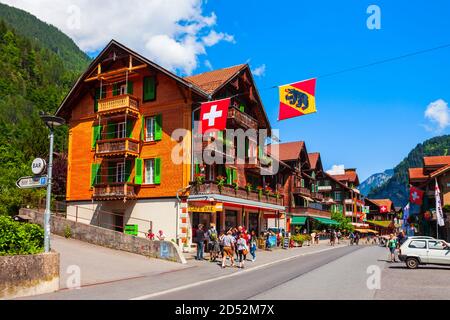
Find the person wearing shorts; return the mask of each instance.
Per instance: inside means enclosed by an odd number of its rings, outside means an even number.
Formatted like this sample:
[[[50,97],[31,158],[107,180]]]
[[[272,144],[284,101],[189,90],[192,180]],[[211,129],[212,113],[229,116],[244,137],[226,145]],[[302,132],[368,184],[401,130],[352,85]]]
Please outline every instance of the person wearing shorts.
[[[232,231],[228,231],[226,235],[224,236],[223,241],[223,253],[222,264],[222,268],[225,268],[226,261],[227,257],[230,257],[231,263],[231,267],[234,267],[234,255],[235,239],[232,235]]]

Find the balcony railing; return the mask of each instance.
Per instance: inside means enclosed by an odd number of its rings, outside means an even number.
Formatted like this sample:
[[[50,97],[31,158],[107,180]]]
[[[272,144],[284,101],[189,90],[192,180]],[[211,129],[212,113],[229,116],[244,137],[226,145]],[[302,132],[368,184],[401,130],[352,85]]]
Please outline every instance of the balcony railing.
[[[325,185],[323,186],[319,185],[318,188],[319,191],[330,191],[332,190],[332,186],[325,186]]]
[[[113,156],[117,155],[119,156],[127,154],[127,155],[136,156],[139,154],[139,141],[128,138],[121,138],[119,139],[115,139],[101,140],[97,141],[96,154],[98,156]]]
[[[345,199],[344,202],[346,204],[353,204],[353,199]]]
[[[110,113],[123,111],[127,110],[133,111],[135,113],[139,113],[138,107],[139,107],[138,99],[132,96],[128,95],[122,95],[109,98],[99,100],[98,105],[98,113]]]
[[[115,200],[129,198],[136,198],[135,184],[125,183],[109,183],[107,184],[96,184],[94,187],[93,198],[99,200]]]
[[[331,212],[308,207],[297,207],[293,208],[290,208],[289,211],[290,213],[295,214],[300,214],[310,216],[316,216],[330,218],[331,216]]]
[[[278,199],[275,195],[265,195],[264,193],[260,195],[258,191],[252,191],[248,192],[243,188],[238,187],[237,191],[233,186],[227,185],[223,185],[220,189],[216,182],[208,181],[202,184],[196,185],[191,181],[191,189],[190,194],[195,195],[221,194],[227,196],[267,203],[278,205],[283,205],[283,197],[281,194]]]
[[[294,187],[294,189],[293,193],[295,194],[299,194],[307,196],[311,196],[311,192],[308,188],[302,187]]]
[[[236,124],[250,129],[258,129],[258,123],[256,119],[234,107],[230,107],[228,113],[228,119],[229,119],[233,120]]]
[[[323,194],[316,192],[314,193],[312,193],[312,197],[318,200],[322,201],[324,198]]]

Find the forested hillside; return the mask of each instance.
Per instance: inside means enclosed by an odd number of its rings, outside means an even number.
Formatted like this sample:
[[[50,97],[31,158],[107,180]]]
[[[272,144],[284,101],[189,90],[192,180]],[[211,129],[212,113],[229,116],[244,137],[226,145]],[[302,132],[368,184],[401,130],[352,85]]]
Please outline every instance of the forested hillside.
[[[72,39],[55,27],[44,22],[27,12],[4,4],[0,4],[0,19],[13,28],[20,35],[36,43],[43,48],[47,49],[61,57],[63,65],[68,69],[78,73],[84,70],[89,60],[88,56],[84,52],[79,49]]]
[[[39,111],[54,112],[78,76],[82,67],[87,65],[88,59],[76,59],[72,63],[65,60],[70,49],[63,40],[60,45],[58,41],[66,36],[56,36],[57,28],[46,35],[43,22],[30,23],[30,17],[22,15],[23,11],[15,10],[19,12],[14,18],[14,27],[2,20],[1,16],[5,14],[2,4],[0,19],[0,130],[0,196],[0,213],[15,213],[20,205],[35,202],[44,195],[45,190],[19,190],[14,184],[19,177],[31,174],[30,164],[34,157],[48,157],[48,131],[39,118]],[[67,129],[63,127],[57,130],[55,151],[62,154],[62,157],[57,157],[55,165],[57,170],[64,173]],[[64,194],[64,175],[55,181],[54,192],[58,194]],[[21,32],[15,31],[15,26],[20,26]],[[77,47],[75,56],[81,52]],[[27,33],[32,39],[25,36]]]
[[[369,193],[368,198],[378,199],[383,198],[389,198],[394,201],[396,206],[404,206],[408,201],[408,169],[414,167],[423,167],[423,156],[450,155],[450,135],[445,135],[443,136],[435,137],[417,145],[408,155],[407,157],[394,168],[394,175],[389,180],[379,187],[374,189]]]

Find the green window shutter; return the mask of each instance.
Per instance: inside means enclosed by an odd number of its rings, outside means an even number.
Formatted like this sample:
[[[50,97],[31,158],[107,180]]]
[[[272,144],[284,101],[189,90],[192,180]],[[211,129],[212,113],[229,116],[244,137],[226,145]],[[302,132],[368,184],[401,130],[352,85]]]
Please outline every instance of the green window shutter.
[[[93,127],[92,144],[92,148],[94,148],[96,147],[97,139],[98,141],[101,137],[101,132],[102,126],[100,125]]]
[[[131,176],[132,166],[131,160],[126,160],[125,163],[125,181],[130,183],[131,182],[132,182]]]
[[[98,100],[100,97],[100,88],[95,88],[94,105],[94,112],[97,112],[98,110]]]
[[[232,182],[232,169],[227,167],[226,168],[226,184],[231,184]]]
[[[132,81],[128,81],[127,88],[127,93],[131,95],[133,94],[133,83]]]
[[[160,184],[161,182],[161,159],[159,158],[155,158],[154,161],[154,166],[155,166],[154,170],[155,174],[154,183],[156,184]]]
[[[155,116],[155,141],[159,141],[162,140],[162,116],[163,115],[159,114]]]
[[[92,165],[91,163],[91,187],[95,185],[96,183],[101,182],[98,179],[98,174],[100,170],[100,164],[93,163]]]
[[[195,164],[195,174],[199,174],[200,172],[200,165],[199,164]]]
[[[241,112],[245,112],[245,105],[241,104],[239,108],[239,109]]]
[[[143,91],[143,100],[145,101],[149,101],[154,100],[156,95],[155,94],[156,90],[155,79],[154,77],[144,77],[143,86],[144,86]]]
[[[126,135],[128,138],[132,138],[133,128],[133,120],[131,119],[127,119],[126,126]]]
[[[249,156],[249,140],[246,136],[245,138],[245,157],[248,158]]]
[[[232,169],[232,183],[234,183],[234,181],[238,180],[238,174],[237,169]]]
[[[144,141],[145,137],[145,119],[142,115],[141,118],[141,131],[140,136],[141,134],[141,140]]]
[[[304,187],[305,186],[305,182],[304,179],[301,179],[301,187]]]
[[[116,170],[115,163],[108,163],[108,177],[107,181],[110,183],[111,183],[115,182],[116,174]]]
[[[263,150],[261,146],[258,146],[258,155],[259,159],[262,159],[264,155]]]
[[[119,92],[118,88],[118,84],[116,83],[114,83],[113,88],[113,96],[117,96]]]
[[[140,158],[136,158],[135,161],[135,184],[140,185],[143,183],[143,160]]]
[[[217,134],[217,140],[221,141],[223,144],[224,138],[223,138],[224,136],[224,132],[222,131],[218,131]]]
[[[311,186],[311,191],[314,192],[315,191],[315,187],[313,183]]]

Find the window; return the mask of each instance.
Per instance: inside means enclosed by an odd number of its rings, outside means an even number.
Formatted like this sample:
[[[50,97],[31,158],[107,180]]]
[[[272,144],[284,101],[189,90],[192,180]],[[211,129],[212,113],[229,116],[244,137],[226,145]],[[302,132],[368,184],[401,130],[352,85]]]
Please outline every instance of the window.
[[[124,167],[124,163],[117,163],[116,166],[116,182],[118,183],[122,183],[124,182],[125,172]]]
[[[124,84],[120,86],[118,92],[119,90],[119,95],[123,95],[127,93],[127,88],[126,84]]]
[[[343,200],[342,199],[342,195],[341,192],[334,192],[334,200],[339,201]]]
[[[117,124],[117,128],[116,137],[119,138],[125,138],[125,122],[122,122]]]
[[[162,116],[160,113],[159,115],[147,117],[142,119],[145,119],[143,123],[143,140],[148,141],[158,141],[162,140]]]
[[[155,178],[155,163],[154,159],[147,159],[149,160],[145,160],[145,184],[154,184]]]
[[[144,77],[143,82],[143,102],[155,100],[156,98],[156,84],[155,77]]]
[[[446,250],[447,248],[447,247],[444,242],[440,241],[428,241],[429,249],[438,250]]]
[[[155,117],[148,117],[146,118],[146,122],[145,129],[146,127],[145,134],[145,141],[154,141],[155,139]]]
[[[426,241],[422,240],[415,240],[411,241],[411,242],[408,247],[411,248],[422,249],[426,249]]]

